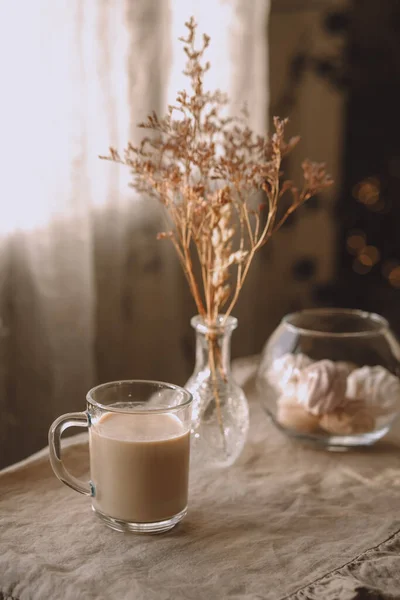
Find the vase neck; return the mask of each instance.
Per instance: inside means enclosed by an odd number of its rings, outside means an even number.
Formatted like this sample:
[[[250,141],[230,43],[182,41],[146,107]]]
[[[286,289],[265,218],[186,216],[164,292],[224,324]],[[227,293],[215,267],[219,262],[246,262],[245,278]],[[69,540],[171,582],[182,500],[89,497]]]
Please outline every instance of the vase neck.
[[[216,324],[208,326],[202,318],[197,316],[192,319],[191,323],[196,332],[196,362],[195,371],[209,370],[212,372],[214,365],[217,376],[227,376],[230,372],[231,346],[231,336],[233,331],[237,325],[237,319],[233,317],[229,317],[225,318],[224,315],[220,315]]]

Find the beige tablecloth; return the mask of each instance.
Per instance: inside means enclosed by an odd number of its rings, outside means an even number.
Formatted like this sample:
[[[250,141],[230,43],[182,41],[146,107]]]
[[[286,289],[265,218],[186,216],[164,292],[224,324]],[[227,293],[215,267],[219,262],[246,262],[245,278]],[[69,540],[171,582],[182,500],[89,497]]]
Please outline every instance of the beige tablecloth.
[[[346,453],[330,453],[304,447],[288,439],[274,429],[255,400],[253,390],[254,360],[240,361],[236,366],[237,379],[244,383],[251,402],[251,436],[245,452],[238,464],[228,470],[192,472],[190,510],[185,521],[173,531],[160,536],[144,537],[117,533],[103,526],[91,512],[89,500],[60,484],[51,471],[46,450],[24,462],[0,473],[0,600],[105,599],[122,600],[239,600],[325,599],[400,598],[400,438],[392,437],[371,449]],[[84,477],[87,470],[87,445],[70,439],[64,453],[73,472]]]

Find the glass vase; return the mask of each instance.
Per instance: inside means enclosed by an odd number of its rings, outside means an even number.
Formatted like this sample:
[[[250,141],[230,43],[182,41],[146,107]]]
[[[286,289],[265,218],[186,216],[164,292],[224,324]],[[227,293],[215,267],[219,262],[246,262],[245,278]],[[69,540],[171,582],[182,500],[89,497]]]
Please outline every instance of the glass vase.
[[[247,399],[242,389],[236,384],[231,373],[230,359],[231,336],[238,323],[236,318],[219,315],[215,326],[209,327],[200,315],[193,317],[191,323],[196,333],[196,359],[194,372],[185,386],[193,395],[192,423],[192,454],[194,462],[210,466],[230,466],[235,462],[241,453],[245,444],[249,427],[249,412]]]
[[[263,406],[278,428],[291,436],[312,442],[332,450],[373,444],[387,433],[400,413],[400,346],[386,320],[379,315],[358,310],[340,309],[311,309],[292,314],[286,316],[267,342],[262,355],[258,373],[257,384]]]

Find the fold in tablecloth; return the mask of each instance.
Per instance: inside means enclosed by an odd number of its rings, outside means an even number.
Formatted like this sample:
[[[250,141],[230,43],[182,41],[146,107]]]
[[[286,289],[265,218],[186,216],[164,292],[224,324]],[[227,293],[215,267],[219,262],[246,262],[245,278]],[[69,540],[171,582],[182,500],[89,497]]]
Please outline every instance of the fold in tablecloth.
[[[396,437],[365,451],[335,454],[304,447],[287,439],[271,425],[256,401],[253,388],[254,361],[240,361],[236,367],[236,376],[243,383],[251,402],[251,436],[245,452],[238,464],[227,470],[191,472],[190,507],[187,518],[176,530],[160,536],[148,537],[121,534],[108,529],[91,513],[89,500],[60,484],[51,471],[46,451],[0,474],[0,600],[106,600],[213,600],[325,599],[400,598],[400,517],[400,462],[399,443]],[[78,443],[69,442],[64,453],[69,468],[78,476],[87,476],[87,446],[80,439]]]

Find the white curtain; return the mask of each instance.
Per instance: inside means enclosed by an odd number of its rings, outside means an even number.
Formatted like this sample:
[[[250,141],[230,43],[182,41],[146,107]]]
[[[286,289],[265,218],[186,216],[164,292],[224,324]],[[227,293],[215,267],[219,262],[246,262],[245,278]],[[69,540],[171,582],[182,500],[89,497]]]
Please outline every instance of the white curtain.
[[[268,100],[267,24],[269,0],[34,0],[16,0],[0,3],[1,130],[2,188],[0,224],[0,467],[45,446],[47,429],[55,415],[84,408],[85,393],[94,383],[117,378],[150,377],[183,383],[191,368],[193,337],[187,322],[194,310],[171,248],[155,239],[161,223],[157,205],[138,196],[128,187],[129,174],[123,168],[98,160],[111,144],[119,148],[142,134],[135,126],[152,109],[162,113],[177,91],[185,85],[180,75],[183,54],[176,37],[185,33],[183,23],[194,13],[200,29],[213,36],[209,57],[213,65],[210,87],[219,87],[231,93],[235,107],[247,101],[255,128],[265,131]],[[253,351],[257,315],[243,303],[238,315],[242,320],[241,353]]]

